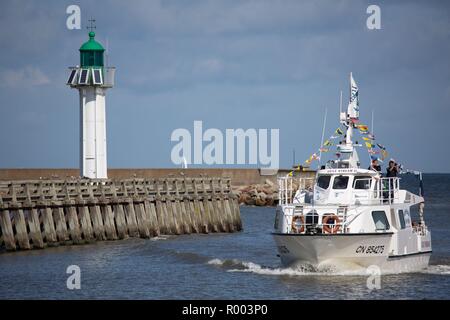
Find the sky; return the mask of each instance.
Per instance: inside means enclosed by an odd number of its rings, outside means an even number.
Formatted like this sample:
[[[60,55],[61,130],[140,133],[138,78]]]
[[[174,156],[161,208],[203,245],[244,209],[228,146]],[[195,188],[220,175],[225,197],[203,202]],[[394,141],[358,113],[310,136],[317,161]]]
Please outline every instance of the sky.
[[[356,1],[348,0],[292,1],[236,0],[192,1],[159,0],[141,1],[45,1],[1,0],[0,8],[0,168],[77,168],[79,164],[79,104],[77,91],[65,85],[69,67],[79,63],[79,46],[88,39],[86,27],[90,18],[96,19],[96,39],[108,48],[108,63],[117,68],[115,87],[106,92],[108,167],[115,168],[175,167],[170,152],[176,143],[170,141],[171,132],[184,127],[192,132],[195,120],[202,120],[204,129],[279,129],[280,167],[292,167],[294,149],[297,162],[302,162],[320,146],[324,113],[328,113],[325,137],[331,135],[339,124],[339,94],[342,89],[345,106],[349,98],[349,73],[352,71],[359,88],[361,122],[370,125],[372,109],[374,113],[374,133],[378,142],[387,147],[389,155],[408,168],[430,172],[450,172],[449,124],[450,106],[450,1]],[[81,30],[68,30],[66,8],[74,4],[81,8]],[[377,4],[381,10],[381,30],[367,29],[367,6]],[[361,147],[360,158],[367,159],[367,151]]]

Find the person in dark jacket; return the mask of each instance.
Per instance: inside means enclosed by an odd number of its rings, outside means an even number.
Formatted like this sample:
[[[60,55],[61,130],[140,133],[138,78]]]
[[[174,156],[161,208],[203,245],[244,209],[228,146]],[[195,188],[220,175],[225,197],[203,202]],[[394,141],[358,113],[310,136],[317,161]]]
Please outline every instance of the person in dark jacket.
[[[373,159],[369,168],[367,169],[377,171],[379,173],[381,173],[382,169],[381,171],[381,166],[379,164],[377,159]]]
[[[397,164],[392,158],[389,162],[389,164],[386,170],[387,170],[386,177],[396,177],[399,172],[399,169]]]

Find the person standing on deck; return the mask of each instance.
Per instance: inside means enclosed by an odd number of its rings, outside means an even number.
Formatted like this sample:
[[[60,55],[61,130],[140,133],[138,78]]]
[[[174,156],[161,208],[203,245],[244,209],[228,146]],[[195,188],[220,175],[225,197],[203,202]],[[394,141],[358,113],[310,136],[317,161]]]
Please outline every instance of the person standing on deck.
[[[397,177],[399,170],[397,163],[392,159],[389,162],[389,164],[386,170],[387,170],[386,178],[387,177]]]
[[[367,169],[376,171],[381,174],[381,166],[379,164],[377,159],[373,159],[369,168]]]

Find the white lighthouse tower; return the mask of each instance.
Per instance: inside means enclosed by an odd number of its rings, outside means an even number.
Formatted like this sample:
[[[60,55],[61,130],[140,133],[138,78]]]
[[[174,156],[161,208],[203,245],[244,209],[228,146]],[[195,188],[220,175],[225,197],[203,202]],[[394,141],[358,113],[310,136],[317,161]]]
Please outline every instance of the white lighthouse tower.
[[[107,179],[107,155],[106,132],[105,99],[106,90],[113,87],[115,68],[104,66],[104,49],[102,45],[95,40],[95,34],[91,28],[89,35],[89,40],[80,47],[80,65],[69,69],[71,70],[67,83],[71,88],[75,88],[79,90],[80,104],[80,176],[87,178]]]

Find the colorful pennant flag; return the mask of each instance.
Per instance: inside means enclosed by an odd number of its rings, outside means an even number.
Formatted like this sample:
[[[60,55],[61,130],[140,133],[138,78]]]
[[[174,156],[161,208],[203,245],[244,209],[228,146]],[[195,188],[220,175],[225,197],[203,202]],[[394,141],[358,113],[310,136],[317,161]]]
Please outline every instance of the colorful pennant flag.
[[[341,135],[343,134],[343,131],[339,128],[337,128],[334,134]]]
[[[369,148],[369,149],[374,147],[376,145],[371,144],[373,143],[365,142],[366,147]]]
[[[356,127],[361,131],[366,132],[368,131],[368,127],[367,125],[363,125],[361,124]]]

